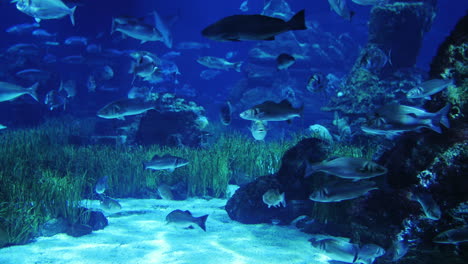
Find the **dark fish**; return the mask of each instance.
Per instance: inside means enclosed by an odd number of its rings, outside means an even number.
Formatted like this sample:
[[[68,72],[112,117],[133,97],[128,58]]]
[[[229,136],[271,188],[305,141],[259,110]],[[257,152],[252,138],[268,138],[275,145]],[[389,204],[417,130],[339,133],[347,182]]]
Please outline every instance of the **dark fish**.
[[[44,102],[49,108],[51,111],[62,106],[65,111],[66,103],[66,97],[60,94],[61,93],[55,90],[51,90],[46,94]]]
[[[306,85],[306,89],[309,91],[315,93],[313,92],[323,91],[326,85],[326,79],[324,75],[320,73],[313,73],[309,78]]]
[[[441,233],[436,236],[433,240],[433,242],[437,243],[450,244],[456,244],[464,242],[468,242],[468,226],[464,226],[464,227],[453,229],[448,230]]]
[[[279,70],[283,70],[288,68],[295,63],[295,58],[289,54],[283,53],[276,58],[277,64],[277,69]]]
[[[186,225],[187,224],[196,224],[205,231],[206,231],[206,222],[208,215],[205,215],[200,217],[196,217],[192,216],[191,212],[187,210],[186,211],[178,210],[174,210],[166,216],[166,221],[169,223],[174,223]]]
[[[253,40],[274,40],[276,35],[292,30],[303,30],[307,29],[305,23],[305,14],[304,10],[301,10],[288,21],[272,17],[260,15],[235,15],[226,17],[209,26],[202,31],[202,35],[210,39],[220,41],[230,41]]]
[[[314,164],[308,164],[306,171],[306,178],[313,173],[320,171],[342,178],[355,180],[354,181],[371,178],[385,174],[388,170],[386,168],[372,161],[367,160],[362,158],[348,157],[341,157],[332,160]]]
[[[220,107],[220,117],[222,124],[227,126],[228,125],[231,123],[232,109],[231,105],[229,101],[228,101]]]
[[[303,105],[298,108],[294,108],[290,102],[286,99],[278,103],[271,101],[266,101],[263,103],[255,106],[241,113],[240,116],[242,119],[256,121],[256,120],[263,121],[288,121],[295,117],[300,117],[302,113],[303,109]]]
[[[331,184],[326,184],[326,185],[315,190],[309,197],[309,199],[318,202],[338,202],[353,199],[364,195],[370,191],[378,189],[373,181],[360,181],[358,182],[339,182]]]

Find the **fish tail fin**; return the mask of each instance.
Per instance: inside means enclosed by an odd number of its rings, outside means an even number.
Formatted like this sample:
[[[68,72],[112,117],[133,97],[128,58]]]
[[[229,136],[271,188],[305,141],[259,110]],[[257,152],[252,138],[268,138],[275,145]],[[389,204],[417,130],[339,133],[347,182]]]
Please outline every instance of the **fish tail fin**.
[[[305,171],[304,178],[308,178],[309,177],[314,173],[318,171],[318,166],[317,166],[313,164],[311,164],[306,161],[306,167]]]
[[[306,30],[307,28],[305,24],[305,10],[303,9],[295,14],[287,23],[290,30]]]
[[[143,168],[143,170],[146,170],[147,168],[147,163],[146,162],[142,162]]]
[[[198,217],[197,219],[197,223],[206,233],[206,221],[209,215],[203,215],[205,216]]]
[[[241,68],[243,64],[243,62],[238,62],[236,63],[235,63],[234,67],[235,71],[240,72],[241,72]]]
[[[287,205],[285,198],[285,193],[284,192],[280,195],[281,199],[280,204],[284,207],[288,206]]]
[[[70,9],[70,14],[69,14],[72,25],[75,26],[75,21],[74,14],[77,6],[74,7]]]
[[[437,119],[437,121],[445,127],[448,128],[450,128],[450,125],[448,117],[447,118],[449,111],[450,113],[451,106],[452,105],[448,104],[446,106],[437,112],[438,121]]]
[[[39,102],[37,94],[37,88],[39,84],[39,83],[36,82],[36,83],[32,85],[32,86],[28,88],[28,94],[30,94],[35,100]]]

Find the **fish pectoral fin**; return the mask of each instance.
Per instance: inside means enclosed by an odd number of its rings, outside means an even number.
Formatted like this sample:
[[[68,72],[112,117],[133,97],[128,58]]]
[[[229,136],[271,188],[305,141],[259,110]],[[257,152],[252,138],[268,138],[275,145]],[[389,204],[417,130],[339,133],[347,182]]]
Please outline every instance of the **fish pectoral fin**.
[[[35,21],[38,23],[40,23],[41,19],[39,18],[35,18]]]
[[[172,173],[173,171],[174,173],[175,168],[169,168],[168,171]]]

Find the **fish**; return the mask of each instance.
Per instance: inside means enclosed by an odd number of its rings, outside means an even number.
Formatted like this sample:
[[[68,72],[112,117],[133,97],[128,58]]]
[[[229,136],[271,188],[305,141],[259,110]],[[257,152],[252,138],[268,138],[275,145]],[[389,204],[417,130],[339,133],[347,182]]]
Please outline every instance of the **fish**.
[[[48,92],[45,97],[44,102],[48,107],[50,111],[51,111],[62,106],[64,111],[66,107],[66,97],[60,94],[61,93],[55,90],[52,90]]]
[[[309,126],[308,130],[310,131],[310,136],[313,138],[317,138],[329,143],[329,144],[333,144],[333,138],[331,134],[327,128],[323,126],[318,124],[314,124],[314,125]]]
[[[145,23],[139,20],[133,21],[126,21],[126,23],[119,23],[124,22],[113,18],[112,23],[111,35],[112,34],[117,31],[118,31],[127,36],[140,40],[141,45],[142,44],[149,41],[164,41],[164,37],[158,29],[151,25]]]
[[[209,215],[205,215],[198,217],[194,217],[190,211],[175,210],[171,212],[166,216],[166,222],[169,223],[173,223],[185,225],[189,224],[195,224],[199,226],[202,230],[206,232],[206,221]]]
[[[391,103],[393,104],[388,104],[381,107],[375,111],[374,116],[380,120],[385,124],[389,124],[399,126],[410,126],[425,127],[430,129],[438,133],[442,133],[439,123],[448,128],[450,127],[449,121],[447,117],[452,105],[448,104],[436,113],[429,113],[422,109],[410,106],[402,105],[395,103]]]
[[[75,24],[74,14],[77,6],[70,8],[67,6],[60,0],[16,0],[16,6],[18,10],[34,18],[38,24],[41,20],[52,19],[57,19],[61,18],[65,16],[70,16],[70,18],[72,25],[76,25]]]
[[[67,97],[67,98],[71,98],[77,95],[76,86],[76,82],[73,80],[69,80],[65,82],[61,82],[60,86],[59,91],[63,91],[66,93]]]
[[[39,50],[40,50],[38,46],[34,44],[23,43],[19,43],[9,47],[6,52],[9,54],[21,55],[28,56],[35,56],[39,54]]]
[[[157,188],[157,191],[160,197],[165,200],[174,200],[173,194],[170,186],[166,184],[159,184]]]
[[[435,243],[448,244],[454,244],[456,245],[460,243],[467,242],[468,242],[468,226],[464,226],[462,227],[448,230],[441,233],[437,235],[433,238],[433,242]]]
[[[360,63],[361,63],[363,69],[369,72],[375,72],[380,70],[385,66],[388,64],[392,65],[391,58],[391,49],[388,53],[386,53],[381,49],[375,46],[371,46],[367,48],[366,48],[365,52],[361,59]]]
[[[138,99],[122,99],[110,103],[106,105],[97,112],[97,116],[108,119],[121,119],[123,120],[125,116],[138,115],[144,113],[149,110],[156,108],[153,102],[145,101]]]
[[[101,207],[105,210],[113,212],[121,210],[122,208],[121,204],[116,200],[109,197],[104,196],[101,201],[100,204]]]
[[[370,264],[374,262],[375,259],[379,257],[384,255],[386,252],[386,250],[379,246],[375,244],[365,244],[360,247],[357,258],[356,263],[362,263],[366,264],[366,263]]]
[[[352,2],[353,2],[360,5],[377,5],[385,2],[387,0],[352,0]]]
[[[362,196],[366,194],[370,191],[378,189],[373,181],[360,181],[358,182],[338,182],[331,184],[327,184],[313,191],[309,198],[310,200],[318,202],[340,202],[346,200],[354,199],[358,197]]]
[[[341,178],[350,179],[356,181],[375,177],[380,176],[387,173],[387,169],[384,167],[372,161],[367,160],[362,158],[348,157],[342,157],[331,160],[313,164],[307,164],[307,167],[305,177],[308,177],[312,174],[321,171]]]
[[[232,115],[232,107],[230,102],[228,101],[226,101],[220,108],[219,114],[220,118],[222,124],[226,126],[230,124],[231,123]]]
[[[199,130],[203,130],[205,128],[209,125],[209,122],[206,116],[200,115],[194,120],[194,122]]]
[[[174,59],[181,56],[182,54],[181,52],[175,51],[170,51],[166,53],[161,56],[162,59],[170,60],[168,59]]]
[[[399,260],[406,255],[407,251],[408,253],[409,246],[407,241],[402,239],[394,239],[390,248],[388,249],[386,253],[386,258],[387,258],[392,261],[395,262]]]
[[[283,70],[287,69],[295,63],[295,58],[289,54],[283,53],[277,56],[279,57],[276,58],[277,64],[277,69],[279,70]]]
[[[269,207],[267,208],[274,207],[282,207],[280,206],[286,207],[285,194],[284,192],[280,194],[279,190],[277,189],[270,189],[264,193],[262,197],[262,201]]]
[[[177,168],[185,166],[189,163],[189,161],[183,158],[174,156],[167,154],[163,156],[155,155],[153,157],[150,161],[144,162],[143,161],[143,165],[144,169],[161,170],[168,170],[172,172]]]
[[[439,206],[432,197],[429,193],[419,192],[408,192],[407,197],[409,200],[418,202],[421,206],[425,215],[428,219],[435,220],[439,220],[441,217],[441,210]]]
[[[108,65],[104,65],[104,66],[97,69],[92,74],[100,80],[109,80],[113,78],[114,76],[114,70]]]
[[[43,29],[37,29],[32,32],[32,34],[33,36],[45,38],[55,37],[57,35],[56,33],[54,34],[50,33]]]
[[[2,124],[0,124],[0,130],[6,129],[8,127]]]
[[[447,88],[448,86],[453,85],[453,80],[451,79],[431,79],[433,80],[429,80],[422,83],[418,86],[414,88],[413,88],[407,92],[407,98],[411,99],[418,98],[423,98],[430,101],[431,97],[430,96],[439,92]]]
[[[260,121],[256,120],[258,121],[252,121],[252,124],[250,128],[248,129],[252,132],[251,133],[255,140],[262,141],[263,141],[267,134],[267,130],[265,126],[266,126],[266,121]]]
[[[144,99],[148,98],[152,90],[152,88],[144,86],[142,87],[140,87],[135,86],[131,88],[127,94],[127,96],[129,99],[133,99],[138,98]]]
[[[44,81],[50,78],[51,73],[43,70],[37,69],[26,69],[16,73],[15,76],[16,76],[22,79],[28,80],[33,82]]]
[[[256,40],[274,40],[276,35],[293,30],[306,30],[307,28],[305,24],[305,11],[301,10],[292,17],[288,22],[281,19],[262,15],[235,15],[226,17],[210,25],[202,30],[202,35],[209,39],[217,41],[233,41]]]
[[[130,67],[129,72],[135,74],[140,77],[146,80],[151,80],[152,75],[159,69],[158,64],[159,66],[159,59],[158,59],[154,56],[148,55],[144,55],[139,57],[137,57],[134,62],[133,60]]]
[[[310,92],[314,93],[316,92],[323,91],[326,86],[327,81],[324,75],[320,73],[313,73],[308,79],[306,85],[306,89]]]
[[[30,95],[33,99],[39,102],[38,97],[36,91],[39,84],[37,83],[33,84],[30,88],[25,88],[15,84],[4,82],[0,82],[0,102],[3,102],[12,100],[16,98],[25,94],[26,94]]]
[[[102,176],[97,182],[95,186],[95,192],[99,194],[103,194],[107,188],[108,186],[108,176]]]
[[[300,117],[302,114],[304,105],[298,108],[294,108],[290,102],[286,98],[279,103],[276,103],[272,101],[266,101],[261,104],[253,106],[253,107],[239,114],[242,119],[256,121],[286,121],[290,122],[291,119],[295,117]]]
[[[346,0],[328,0],[331,9],[340,16],[345,19],[349,21],[351,21],[352,17],[354,16],[354,12],[349,10],[346,3]]]
[[[230,59],[236,56],[238,53],[237,51],[230,51],[226,53],[225,56],[226,59]]]
[[[384,136],[388,139],[393,139],[398,136],[399,136],[404,133],[409,131],[416,130],[420,127],[419,126],[413,127],[415,126],[408,126],[398,127],[390,125],[385,125],[377,127],[371,127],[364,125],[363,124],[360,128],[364,133],[372,135],[380,135]]]
[[[168,48],[172,48],[173,42],[172,36],[167,25],[165,24],[156,11],[153,11],[153,14],[155,22],[155,26],[162,36],[162,41]]]
[[[226,70],[233,69],[238,72],[241,72],[241,67],[243,63],[244,62],[230,62],[223,58],[221,58],[210,56],[202,56],[204,57],[199,57],[197,60],[198,63],[209,68],[213,69],[217,69]]]
[[[191,49],[198,49],[209,48],[212,46],[208,43],[190,42],[181,42],[176,45],[176,49],[188,50]]]
[[[28,33],[32,31],[36,28],[40,27],[41,26],[37,23],[25,23],[23,24],[18,24],[10,27],[5,30],[7,33],[18,34],[24,34]]]
[[[210,80],[214,78],[223,72],[220,72],[222,71],[211,69],[206,69],[208,70],[204,70],[200,73],[200,77],[205,80]]]
[[[345,240],[332,238],[328,238],[326,239],[317,240],[313,239],[309,240],[314,248],[328,257],[333,260],[337,261],[341,261],[347,263],[355,263],[358,258],[359,250],[359,245],[351,243]]]
[[[248,0],[244,0],[241,4],[239,8],[242,12],[247,12],[249,10],[248,5]]]
[[[72,36],[65,39],[64,44],[67,45],[85,46],[89,45],[88,44],[88,39],[86,37],[80,36]]]
[[[93,75],[90,75],[87,80],[86,85],[89,93],[90,92],[94,92],[96,91],[96,87],[97,87],[95,79]]]

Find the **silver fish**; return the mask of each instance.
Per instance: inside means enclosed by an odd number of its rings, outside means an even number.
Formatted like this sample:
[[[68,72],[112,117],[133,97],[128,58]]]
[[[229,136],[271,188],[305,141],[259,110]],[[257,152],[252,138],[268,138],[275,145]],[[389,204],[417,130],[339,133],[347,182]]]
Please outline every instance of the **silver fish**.
[[[70,8],[65,5],[61,0],[16,0],[16,6],[18,10],[28,15],[33,17],[38,23],[42,20],[49,19],[58,19],[68,15],[70,18],[72,24],[75,25],[74,14],[76,7]]]
[[[197,59],[197,62],[202,65],[212,69],[217,69],[226,70],[233,69],[238,72],[240,73],[243,62],[230,62],[223,58],[221,58],[210,56],[205,56]]]
[[[278,103],[271,101],[266,101],[263,103],[255,106],[239,114],[242,119],[256,121],[287,121],[295,117],[300,117],[302,113],[303,109],[303,105],[298,108],[294,108],[290,102],[286,99]]]
[[[20,96],[25,94],[29,94],[32,98],[39,102],[36,92],[37,88],[39,84],[37,83],[28,88],[24,88],[18,85],[10,83],[4,82],[0,82],[0,102],[9,101],[14,99]]]
[[[280,206],[286,207],[285,195],[284,191],[283,193],[280,193],[278,189],[269,189],[268,191],[263,194],[262,199],[265,204],[268,205],[268,208],[273,207],[282,207]]]
[[[167,223],[173,223],[185,225],[195,224],[199,226],[202,230],[206,231],[206,221],[208,217],[208,215],[206,215],[198,217],[194,217],[190,211],[174,210],[166,216],[166,219]]]
[[[103,194],[107,188],[108,186],[108,176],[102,176],[97,182],[95,186],[95,192],[99,194]]]
[[[359,246],[356,244],[350,243],[344,240],[337,239],[331,238],[316,240],[309,240],[314,248],[318,250],[325,255],[331,259],[336,261],[340,261],[348,263],[355,263],[358,258],[359,250]]]
[[[418,202],[421,206],[427,218],[433,220],[439,220],[441,217],[441,210],[439,206],[432,197],[429,193],[417,192],[409,192],[408,195],[408,199]]]
[[[318,202],[338,202],[346,200],[354,199],[363,195],[364,195],[370,191],[378,189],[373,181],[361,181],[357,182],[339,182],[331,184],[328,184],[314,191],[309,197],[309,199]]]
[[[143,165],[144,169],[161,170],[168,170],[172,172],[173,171],[177,168],[187,165],[189,161],[183,158],[178,157],[167,154],[163,156],[156,155],[155,154],[151,160],[147,162],[143,162]]]
[[[141,41],[142,44],[148,41],[164,41],[164,37],[158,29],[151,25],[145,23],[138,20],[134,21],[128,21],[128,23],[119,23],[119,20],[113,19],[112,24],[111,34],[117,31],[121,32],[123,34]]]
[[[160,197],[165,200],[174,200],[174,197],[170,186],[166,184],[162,183],[164,184],[159,184],[158,188],[157,186],[157,191]]]
[[[251,133],[255,140],[259,140],[260,141],[264,140],[267,134],[266,123],[265,121],[260,121],[256,120],[258,121],[252,121],[252,124],[250,128]]]
[[[100,205],[104,210],[108,211],[113,212],[121,210],[122,207],[120,203],[116,200],[109,197],[104,196],[101,201],[100,204]]]
[[[431,79],[433,80],[429,80],[422,83],[418,86],[412,89],[407,92],[407,98],[413,99],[414,98],[423,98],[430,101],[431,97],[430,96],[439,92],[445,89],[449,86],[453,84],[453,80],[451,79],[446,80],[442,79]]]
[[[126,116],[136,115],[144,113],[149,110],[155,109],[154,103],[145,101],[138,99],[124,99],[115,101],[108,104],[102,108],[97,112],[97,116],[108,119],[122,119]]]
[[[433,240],[433,242],[437,243],[448,244],[457,244],[465,242],[468,242],[468,226],[464,226],[464,227],[453,229],[448,230],[441,233],[436,236]]]
[[[307,177],[314,173],[319,171],[334,175],[341,178],[350,179],[354,180],[354,181],[371,178],[382,175],[387,173],[387,169],[384,167],[372,161],[367,160],[362,158],[348,157],[341,157],[332,160],[314,164],[307,164],[306,177]]]

